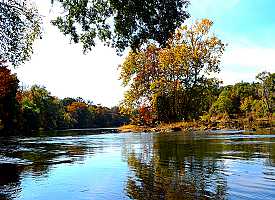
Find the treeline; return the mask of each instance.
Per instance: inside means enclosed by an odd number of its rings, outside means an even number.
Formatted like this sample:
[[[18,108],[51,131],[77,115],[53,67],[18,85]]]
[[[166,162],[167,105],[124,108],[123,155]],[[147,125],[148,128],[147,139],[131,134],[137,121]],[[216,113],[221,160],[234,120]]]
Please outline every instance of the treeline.
[[[172,92],[166,96],[158,96],[155,107],[142,105],[131,112],[130,116],[133,124],[152,125],[162,122],[170,123],[171,122],[196,120],[209,121],[213,120],[245,118],[252,121],[260,118],[270,119],[275,118],[275,73],[263,72],[258,74],[255,82],[250,83],[246,82],[240,82],[233,85],[221,86],[221,83],[217,83],[206,87],[197,88],[191,92],[181,90],[176,93]],[[175,95],[177,99],[175,102]]]
[[[274,116],[275,102],[275,73],[261,72],[256,78],[256,82],[252,83],[246,83],[242,82],[231,86],[221,86],[221,81],[215,78],[209,78],[209,74],[214,74],[219,72],[221,59],[226,46],[211,31],[213,22],[207,19],[203,19],[190,26],[183,26],[177,29],[173,35],[167,42],[166,47],[161,47],[153,43],[150,43],[139,50],[130,52],[121,66],[121,73],[120,77],[124,85],[129,88],[125,95],[123,103],[121,105],[121,110],[131,118],[133,124],[141,124],[152,125],[163,122],[191,121],[200,119],[205,120],[213,119],[246,117],[251,119]]]
[[[275,73],[265,72],[261,72],[256,77],[256,81],[252,83],[248,83],[242,82],[220,88],[220,92],[216,99],[212,104],[209,110],[208,115],[212,116],[227,115],[234,117],[248,117],[259,118],[270,117],[275,114]]]
[[[120,114],[118,107],[109,108],[99,105],[95,105],[90,101],[86,101],[81,98],[68,98],[60,99],[51,95],[46,89],[47,88],[36,85],[33,86],[29,89],[23,90],[19,88],[18,84],[19,82],[14,74],[6,67],[2,66],[0,69],[0,134],[14,134],[18,133],[23,134],[29,134],[33,131],[44,130],[71,129],[106,127],[116,127],[128,122],[128,118]]]

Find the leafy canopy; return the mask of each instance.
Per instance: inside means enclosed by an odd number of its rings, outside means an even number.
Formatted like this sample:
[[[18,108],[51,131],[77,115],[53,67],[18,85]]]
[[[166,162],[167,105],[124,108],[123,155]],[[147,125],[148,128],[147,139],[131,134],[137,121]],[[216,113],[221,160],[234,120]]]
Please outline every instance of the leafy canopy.
[[[13,66],[17,66],[21,64],[25,61],[29,59],[33,51],[33,43],[35,39],[41,36],[41,19],[37,11],[34,6],[29,3],[28,4],[28,0],[2,0],[0,3],[0,60],[4,60],[10,62]]]
[[[143,105],[156,107],[158,96],[166,97],[171,96],[173,99],[171,108],[179,105],[183,95],[186,96],[186,101],[182,103],[190,105],[195,98],[191,94],[199,93],[198,87],[203,89],[205,85],[211,85],[216,84],[216,80],[212,80],[213,84],[210,84],[211,80],[206,78],[205,74],[219,72],[219,66],[221,58],[225,48],[225,44],[210,32],[213,22],[207,19],[202,19],[190,27],[184,26],[176,30],[175,34],[168,40],[166,47],[158,47],[152,43],[136,52],[131,51],[121,67],[121,73],[120,78],[123,82],[124,86],[129,86],[129,90],[126,92],[124,101],[122,107],[126,110],[133,110]]]
[[[90,50],[95,44],[97,38],[106,44],[116,48],[118,52],[122,52],[125,48],[130,46],[132,49],[136,49],[147,40],[152,40],[164,45],[172,32],[186,20],[190,15],[185,11],[189,3],[189,0],[168,0],[164,1],[160,0],[146,0],[142,1],[138,0],[52,0],[52,2],[59,2],[64,10],[64,14],[56,18],[53,22],[65,35],[70,35],[72,40],[77,43],[79,42],[83,43],[84,51]]]
[[[190,16],[185,10],[189,3],[189,0],[169,0],[165,1],[157,0],[147,0],[143,1],[137,0],[50,0],[54,6],[60,5],[63,10],[57,18],[51,22],[65,35],[69,35],[74,43],[82,42],[84,52],[92,49],[95,45],[97,40],[101,40],[107,45],[114,47],[118,52],[122,52],[125,48],[130,47],[135,50],[147,40],[152,40],[164,45],[172,32]],[[6,60],[14,66],[17,66],[29,59],[33,51],[33,43],[37,38],[41,37],[41,28],[42,22],[41,17],[34,5],[30,3],[37,0],[1,0],[0,5],[0,59]]]

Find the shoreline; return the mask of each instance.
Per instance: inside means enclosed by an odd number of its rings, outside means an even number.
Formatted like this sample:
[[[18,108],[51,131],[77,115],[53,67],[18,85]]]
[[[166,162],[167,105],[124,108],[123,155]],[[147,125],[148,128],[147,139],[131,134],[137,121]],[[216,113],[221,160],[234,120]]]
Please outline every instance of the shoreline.
[[[119,127],[118,130],[120,133],[131,132],[156,132],[165,133],[180,132],[200,131],[204,131],[209,132],[207,131],[224,130],[249,131],[266,130],[275,131],[275,118],[269,119],[258,119],[252,122],[245,119],[241,118],[239,119],[223,120],[219,120],[208,122],[196,121],[186,122],[162,123],[158,125],[154,126],[148,126],[136,125],[130,124]]]

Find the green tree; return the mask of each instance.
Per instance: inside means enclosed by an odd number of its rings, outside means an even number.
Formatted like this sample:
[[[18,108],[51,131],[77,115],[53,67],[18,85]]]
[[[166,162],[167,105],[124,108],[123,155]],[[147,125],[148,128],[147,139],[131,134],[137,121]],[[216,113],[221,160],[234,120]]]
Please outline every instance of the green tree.
[[[223,90],[220,94],[218,98],[213,104],[210,109],[210,113],[213,114],[230,114],[234,113],[234,105],[230,97],[230,95],[232,87],[227,87],[223,89]]]
[[[0,58],[7,61],[15,66],[21,65],[25,61],[29,59],[33,51],[33,43],[35,39],[41,37],[41,20],[40,16],[35,8],[26,0],[2,0],[0,3]]]
[[[265,103],[269,113],[271,113],[275,111],[275,73],[264,72],[260,72],[256,77],[260,82],[261,86],[260,84],[259,92],[264,102]]]
[[[52,6],[60,6],[64,11],[55,19],[51,22],[65,35],[69,35],[75,43],[82,42],[84,52],[92,49],[95,45],[97,38],[106,44],[116,48],[118,52],[122,52],[127,46],[136,49],[147,40],[153,40],[164,46],[171,33],[189,17],[186,9],[189,4],[189,0],[178,0],[158,1],[148,0],[145,1],[133,0],[51,0]],[[30,58],[33,50],[32,46],[35,39],[41,37],[41,30],[42,22],[41,17],[33,4],[28,0],[2,0],[0,3],[0,27],[1,31],[0,38],[0,58],[8,61],[15,66],[20,65]]]
[[[34,129],[38,128],[38,127],[46,130],[58,128],[64,118],[64,111],[60,102],[56,97],[51,96],[50,92],[47,91],[45,87],[37,86],[39,85],[35,85],[30,88],[30,90],[24,91],[22,95],[23,96],[21,102],[22,107],[23,115],[28,122],[25,123],[30,125],[28,125],[30,129],[34,128]],[[32,117],[39,117],[36,121],[36,125],[32,124]]]
[[[84,51],[90,50],[95,44],[95,39],[97,38],[109,45],[115,47],[118,51],[122,51],[129,46],[135,49],[141,45],[147,40],[153,40],[162,45],[164,45],[172,32],[186,20],[190,15],[185,11],[189,3],[189,0],[169,0],[165,1],[157,0],[146,0],[144,1],[136,0],[82,0],[78,1],[72,0],[52,0],[52,2],[60,2],[64,10],[65,14],[60,16],[53,20],[53,24],[57,26],[65,35],[70,35],[72,40],[75,42],[83,42]]]

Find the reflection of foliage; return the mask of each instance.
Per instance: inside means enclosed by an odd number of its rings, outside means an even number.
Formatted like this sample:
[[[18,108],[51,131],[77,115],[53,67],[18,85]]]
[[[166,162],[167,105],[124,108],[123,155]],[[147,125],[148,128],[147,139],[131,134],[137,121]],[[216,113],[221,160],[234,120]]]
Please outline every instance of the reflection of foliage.
[[[223,145],[212,145],[204,140],[195,140],[191,143],[192,140],[187,140],[182,144],[183,141],[178,141],[176,136],[172,141],[167,142],[167,138],[163,137],[156,137],[152,144],[154,148],[148,148],[140,154],[133,152],[128,154],[128,164],[133,173],[133,175],[128,178],[126,189],[129,197],[133,199],[213,199],[222,199],[226,198],[226,183],[224,175],[218,170],[223,166],[222,162],[218,160],[218,152],[223,151]]]
[[[158,163],[153,161],[148,164],[143,163],[135,157],[135,154],[131,154],[128,158],[128,164],[132,169],[135,173],[135,178],[130,178],[127,183],[127,188],[128,196],[133,199],[150,199],[154,200],[163,199],[193,199],[186,193],[193,194],[195,198],[196,191],[194,186],[185,184],[181,184],[180,176],[175,177],[173,169],[168,169],[164,167],[158,166],[153,165]]]
[[[12,158],[16,161],[12,164],[8,164],[0,163],[0,199],[14,199],[18,194],[21,190],[20,182],[22,173],[31,173],[35,177],[47,176],[50,172],[53,166],[59,164],[72,163],[83,160],[85,155],[91,155],[97,152],[102,150],[102,146],[96,146],[96,148],[91,147],[86,144],[80,142],[76,136],[74,140],[71,136],[67,141],[65,137],[37,137],[35,138],[25,138],[21,140],[13,138],[1,138],[1,142],[0,149],[1,156],[8,158]],[[73,132],[69,132],[68,135],[73,135]],[[17,158],[20,163],[16,163]]]
[[[14,199],[14,194],[16,194],[19,190],[20,192],[20,175],[23,169],[22,167],[14,165],[15,164],[9,164],[1,163],[0,166],[0,199],[3,200],[10,200]]]

